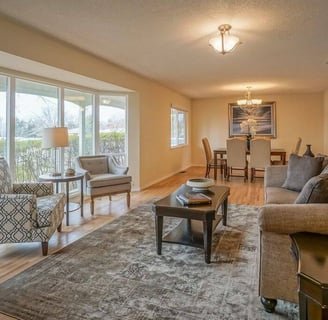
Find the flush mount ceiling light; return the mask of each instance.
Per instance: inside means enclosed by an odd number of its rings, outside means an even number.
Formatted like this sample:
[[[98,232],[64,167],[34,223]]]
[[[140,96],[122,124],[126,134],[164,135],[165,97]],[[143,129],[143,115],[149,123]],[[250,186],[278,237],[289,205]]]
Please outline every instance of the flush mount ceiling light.
[[[218,27],[219,34],[215,37],[211,38],[209,41],[209,45],[213,47],[213,49],[219,52],[224,55],[225,54],[231,52],[236,48],[238,44],[240,44],[239,38],[230,34],[231,25],[227,24],[223,24]]]
[[[252,99],[250,90],[251,88],[249,85],[247,88],[247,92],[244,99],[237,100],[237,105],[244,109],[245,108],[248,113],[251,114],[262,102],[262,100],[260,99]]]

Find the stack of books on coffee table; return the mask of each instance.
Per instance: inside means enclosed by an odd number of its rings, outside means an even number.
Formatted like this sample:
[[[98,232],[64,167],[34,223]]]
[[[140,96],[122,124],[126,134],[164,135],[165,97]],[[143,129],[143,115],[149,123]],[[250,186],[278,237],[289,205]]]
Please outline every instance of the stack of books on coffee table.
[[[194,192],[196,193],[191,193],[177,194],[176,199],[183,205],[193,205],[210,204],[211,202],[211,198],[208,196],[204,194],[199,192]]]

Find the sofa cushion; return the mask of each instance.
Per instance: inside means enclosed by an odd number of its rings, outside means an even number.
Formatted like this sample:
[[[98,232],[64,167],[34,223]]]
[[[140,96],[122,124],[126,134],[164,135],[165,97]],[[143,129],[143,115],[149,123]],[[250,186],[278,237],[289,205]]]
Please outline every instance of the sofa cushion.
[[[312,177],[304,186],[302,190],[295,201],[295,203],[328,203],[328,173],[326,174],[321,174],[317,176]]]
[[[265,203],[268,204],[293,204],[298,196],[299,193],[295,191],[290,190],[279,187],[266,187],[265,190]]]
[[[300,192],[308,180],[314,176],[318,175],[321,172],[323,159],[322,157],[310,157],[306,156],[302,157],[294,154],[291,154],[289,159],[287,171],[287,176],[285,181],[281,187],[291,190]]]

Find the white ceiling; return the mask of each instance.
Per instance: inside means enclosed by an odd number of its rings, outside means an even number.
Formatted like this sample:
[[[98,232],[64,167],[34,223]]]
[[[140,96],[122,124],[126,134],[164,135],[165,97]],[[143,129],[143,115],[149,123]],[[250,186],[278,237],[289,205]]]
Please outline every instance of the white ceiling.
[[[248,85],[252,86],[253,95],[296,92],[318,92],[328,89],[328,43],[327,39],[328,23],[328,0],[54,0],[0,0],[0,12],[25,24],[33,27],[110,61],[161,83],[193,98],[210,97],[244,94]],[[242,43],[234,52],[223,56],[217,53],[208,45],[208,41],[216,32],[218,25],[228,23],[232,25],[231,33],[239,37]]]

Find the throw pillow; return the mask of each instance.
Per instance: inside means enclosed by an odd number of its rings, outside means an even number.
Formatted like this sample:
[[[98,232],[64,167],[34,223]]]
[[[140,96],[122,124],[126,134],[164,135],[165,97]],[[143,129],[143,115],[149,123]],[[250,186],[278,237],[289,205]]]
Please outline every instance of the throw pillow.
[[[325,158],[323,159],[322,168],[324,169],[328,164],[328,155],[320,153],[319,153],[315,156],[317,157],[321,157]]]
[[[323,174],[328,174],[328,163],[321,172],[320,174],[322,175]]]
[[[299,204],[302,203],[328,203],[328,174],[320,174],[319,176],[315,176],[310,179],[304,186],[302,190],[295,201],[295,203]]]
[[[308,180],[314,176],[319,175],[322,169],[322,165],[323,159],[322,157],[310,157],[306,156],[302,157],[295,154],[291,154],[288,162],[287,175],[286,179],[282,186],[284,188],[295,191],[300,192]]]

